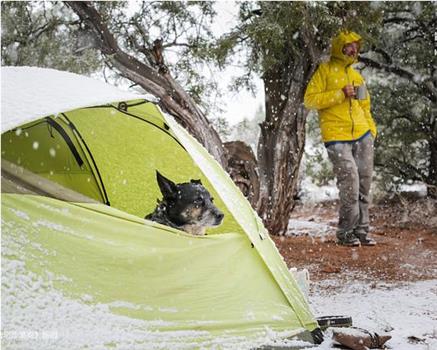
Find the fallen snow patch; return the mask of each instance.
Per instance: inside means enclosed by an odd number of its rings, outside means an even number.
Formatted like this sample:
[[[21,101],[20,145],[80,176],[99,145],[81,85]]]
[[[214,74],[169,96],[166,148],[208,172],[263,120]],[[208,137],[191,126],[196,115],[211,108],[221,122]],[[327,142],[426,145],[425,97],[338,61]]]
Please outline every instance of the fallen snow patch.
[[[339,198],[338,195],[339,192],[335,184],[333,183],[329,185],[322,186],[318,186],[312,182],[311,178],[307,177],[308,178],[304,178],[301,184],[300,194],[301,196],[302,202],[307,203],[318,203],[322,202],[335,200]]]
[[[24,212],[13,208],[9,208],[10,211],[12,212],[18,217],[25,220],[29,220],[30,218],[27,213]]]
[[[326,281],[313,284],[312,292],[310,296],[310,302],[317,316],[342,315],[352,316],[353,325],[377,333],[387,333],[393,337],[386,343],[391,349],[414,350],[424,350],[437,349],[437,280],[431,280],[402,285],[381,284],[373,288],[366,284],[359,282],[346,284],[336,291],[331,290],[332,285],[339,286],[339,281]],[[329,338],[329,331],[327,338],[323,344],[312,349],[331,349],[332,342]]]
[[[296,219],[290,219],[288,225],[286,236],[308,236],[321,237],[335,232],[335,229],[327,224],[319,223],[312,221]]]
[[[403,192],[413,192],[417,194],[418,196],[423,198],[427,196],[427,188],[426,184],[422,183],[416,183],[414,184],[404,184],[400,186],[400,191]]]

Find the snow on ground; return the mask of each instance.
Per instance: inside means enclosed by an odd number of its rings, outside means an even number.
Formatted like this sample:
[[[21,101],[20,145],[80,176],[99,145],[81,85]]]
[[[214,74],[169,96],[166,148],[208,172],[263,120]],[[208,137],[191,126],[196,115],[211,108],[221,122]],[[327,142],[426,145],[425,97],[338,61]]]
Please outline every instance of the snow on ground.
[[[363,328],[380,334],[385,333],[393,337],[387,344],[390,348],[398,350],[426,350],[437,349],[437,279],[434,280],[424,281],[409,284],[397,285],[377,283],[373,289],[367,284],[350,280],[343,285],[337,280],[327,280],[312,284],[309,299],[316,316],[341,315],[352,316],[353,326]],[[326,332],[328,336],[322,345],[311,349],[331,349],[332,341],[329,337],[329,331]]]
[[[371,285],[357,281],[359,276],[341,276],[337,275],[335,279],[310,283],[309,300],[316,316],[342,315],[351,316],[353,321],[353,326],[362,328],[379,334],[386,333],[392,336],[391,340],[386,343],[389,348],[399,350],[428,350],[437,349],[437,279],[412,283],[394,284],[382,283],[378,281]],[[289,221],[288,232],[289,236],[307,235],[321,237],[335,232],[335,227],[317,221],[316,217],[310,221],[295,219]],[[302,194],[303,205],[310,205],[327,200],[338,199],[338,191],[332,186],[319,187],[308,181]],[[331,337],[332,333],[328,329],[324,343],[310,349],[331,349],[333,344]],[[423,193],[423,186],[419,184],[404,185],[401,190],[407,192]],[[298,282],[304,291],[309,287],[297,276]]]
[[[288,225],[286,236],[305,236],[307,235],[316,237],[320,237],[325,236],[329,234],[333,234],[335,232],[335,228],[325,223],[318,223],[314,221],[303,220],[297,219],[290,219]]]
[[[420,197],[426,197],[427,193],[427,186],[423,183],[414,183],[412,184],[407,184],[401,185],[399,190],[402,192],[415,192]]]
[[[307,178],[303,179],[300,185],[301,189],[300,194],[304,203],[316,203],[338,199],[338,190],[334,182],[328,185],[322,186],[318,186],[314,184],[311,178],[307,177]]]

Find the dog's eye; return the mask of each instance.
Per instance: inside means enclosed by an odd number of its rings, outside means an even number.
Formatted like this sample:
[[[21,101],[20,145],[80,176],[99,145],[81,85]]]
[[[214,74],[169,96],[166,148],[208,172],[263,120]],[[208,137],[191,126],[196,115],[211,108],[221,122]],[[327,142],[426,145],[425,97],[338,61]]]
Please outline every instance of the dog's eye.
[[[196,204],[196,207],[200,208],[198,207],[204,207],[205,205],[205,199],[204,201],[203,197],[201,197],[197,198],[194,202],[195,206]]]

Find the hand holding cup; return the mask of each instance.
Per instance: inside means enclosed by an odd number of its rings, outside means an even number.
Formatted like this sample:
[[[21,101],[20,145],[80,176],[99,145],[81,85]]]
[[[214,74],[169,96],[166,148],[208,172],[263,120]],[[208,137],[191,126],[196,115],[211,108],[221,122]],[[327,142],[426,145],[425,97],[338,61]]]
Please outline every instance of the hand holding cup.
[[[356,93],[354,86],[350,84],[344,86],[342,90],[345,96],[348,97],[353,97],[357,94]]]

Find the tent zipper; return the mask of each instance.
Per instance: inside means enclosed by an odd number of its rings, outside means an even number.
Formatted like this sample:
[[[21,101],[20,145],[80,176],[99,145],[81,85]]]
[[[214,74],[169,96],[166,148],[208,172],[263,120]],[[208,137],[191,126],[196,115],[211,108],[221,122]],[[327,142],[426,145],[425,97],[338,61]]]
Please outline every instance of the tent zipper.
[[[106,205],[110,206],[110,204],[108,196],[100,173],[94,158],[87,144],[82,136],[79,131],[69,118],[67,117],[65,113],[62,113],[62,115],[65,119],[75,135],[77,135],[77,136],[85,147],[88,154],[90,158],[96,173],[97,173],[97,178],[96,175],[93,170],[93,174],[98,184],[99,183],[101,187],[101,193],[105,202]]]
[[[352,99],[353,98],[349,97],[349,115],[351,120],[352,126],[351,130],[352,140],[354,137],[354,120],[352,116]],[[345,67],[345,71],[347,78],[348,84],[350,84],[350,82],[349,75],[347,70],[349,66],[348,65]]]
[[[50,117],[46,117],[45,119],[48,124],[52,127],[57,130],[68,146],[74,157],[80,168],[84,163],[84,162],[80,156],[80,155],[69,136],[62,127],[62,126],[57,123],[52,119]]]

